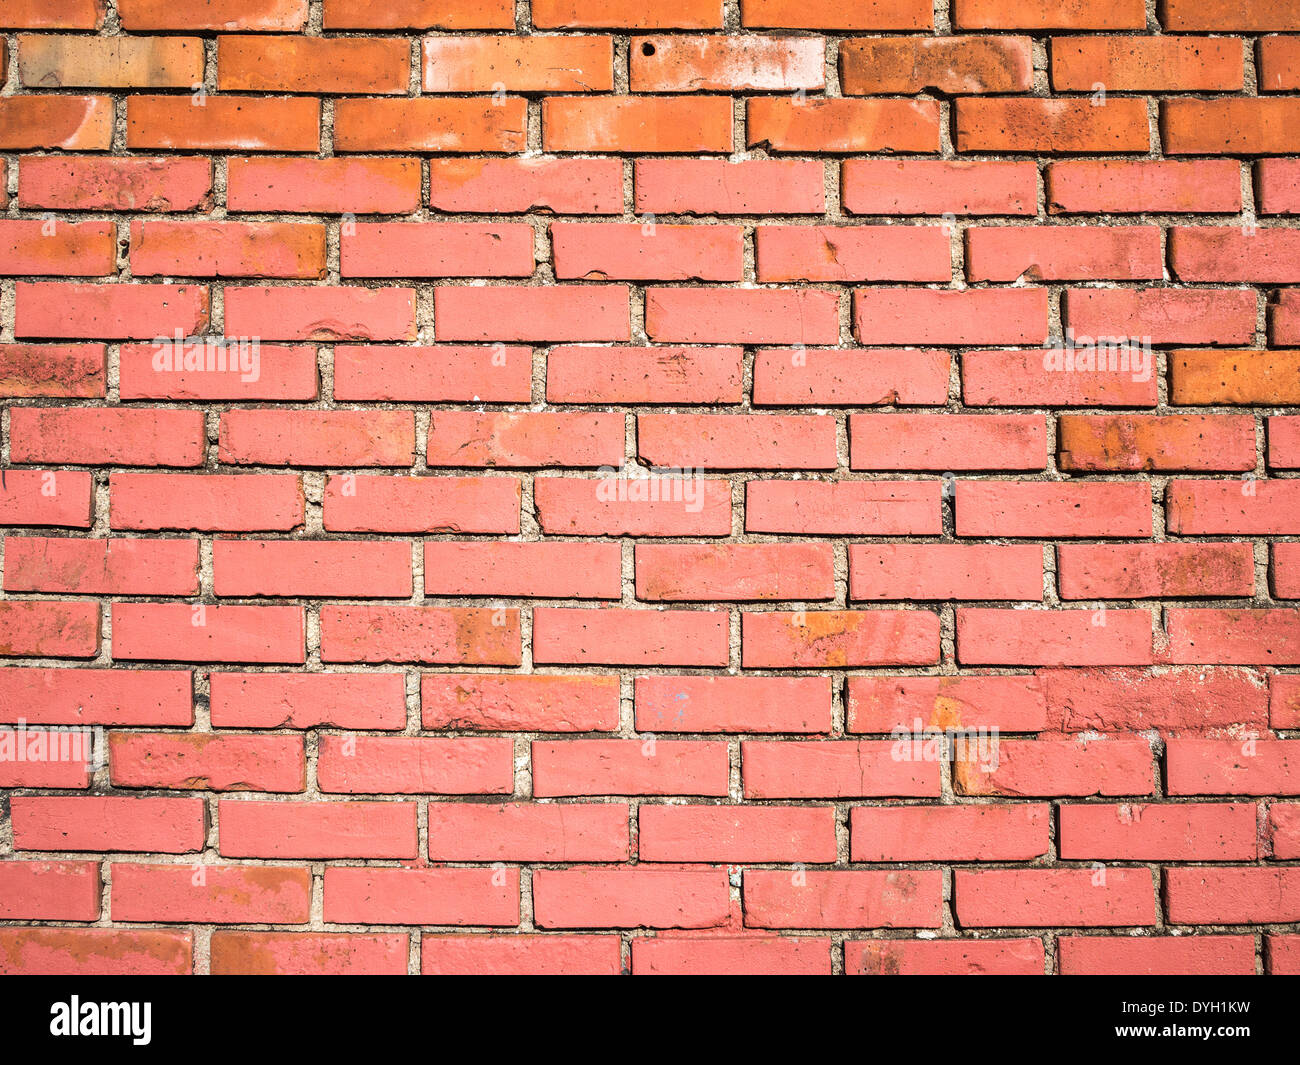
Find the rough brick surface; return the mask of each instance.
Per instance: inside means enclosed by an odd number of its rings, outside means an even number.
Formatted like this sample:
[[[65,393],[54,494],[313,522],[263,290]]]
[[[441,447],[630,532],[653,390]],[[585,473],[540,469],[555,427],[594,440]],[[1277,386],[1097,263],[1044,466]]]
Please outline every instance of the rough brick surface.
[[[0,0],[0,973],[1280,973],[1300,970],[1300,20],[1295,0]]]

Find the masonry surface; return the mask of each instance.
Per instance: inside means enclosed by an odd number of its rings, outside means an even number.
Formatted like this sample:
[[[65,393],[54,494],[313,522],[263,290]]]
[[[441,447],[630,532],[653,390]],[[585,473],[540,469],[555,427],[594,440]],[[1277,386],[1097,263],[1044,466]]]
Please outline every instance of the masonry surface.
[[[171,0],[0,0],[0,537],[0,972],[1300,973],[1300,5],[1293,0]]]

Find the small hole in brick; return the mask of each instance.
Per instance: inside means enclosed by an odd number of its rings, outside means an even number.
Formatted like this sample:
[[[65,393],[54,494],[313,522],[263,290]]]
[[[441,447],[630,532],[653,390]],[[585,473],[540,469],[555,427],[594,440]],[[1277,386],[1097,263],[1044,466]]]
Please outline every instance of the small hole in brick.
[[[641,47],[642,54],[648,57],[656,54],[656,48],[654,44],[650,42],[644,42]]]

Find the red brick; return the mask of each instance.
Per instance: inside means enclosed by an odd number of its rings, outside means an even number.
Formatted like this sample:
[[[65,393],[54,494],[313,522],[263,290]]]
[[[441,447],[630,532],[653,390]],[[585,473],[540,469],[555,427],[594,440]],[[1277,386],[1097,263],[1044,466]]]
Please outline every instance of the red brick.
[[[471,411],[436,411],[430,415],[426,460],[432,467],[518,467],[531,468],[549,466],[586,467],[618,465],[624,454],[624,417],[616,413],[534,412],[509,413],[479,413]]]
[[[1046,173],[1047,206],[1051,213],[1235,213],[1241,210],[1240,166],[1234,159],[1181,161],[1169,160],[1072,160],[1051,162]]]
[[[220,854],[229,857],[330,859],[334,858],[415,858],[417,852],[416,805],[404,802],[298,802],[221,800],[219,804]]]
[[[195,467],[203,463],[206,444],[203,413],[196,411],[96,408],[16,408],[10,414],[10,458],[12,462],[86,465]]]
[[[525,148],[526,102],[523,98],[507,98],[499,105],[493,100],[450,97],[422,97],[403,99],[361,98],[339,100],[335,106],[335,150],[342,152],[519,152]]]
[[[553,346],[547,357],[546,397],[550,403],[674,404],[704,404],[739,403],[743,389],[743,350],[737,347],[601,347]]]
[[[638,455],[652,466],[710,469],[834,469],[837,465],[834,421],[830,417],[815,415],[682,415],[640,414],[637,419]]]
[[[51,220],[2,220],[0,224],[0,252],[4,258],[0,275],[27,275],[101,277],[113,274],[116,270],[116,240],[114,227],[108,222],[61,223]]]
[[[729,92],[821,90],[825,87],[825,41],[814,37],[734,36],[675,36],[630,38],[630,88],[633,93],[674,92]]]
[[[1012,29],[1036,29],[1143,30],[1146,25],[1144,0],[1047,0],[1031,6],[1011,7],[1002,0],[954,0],[953,24],[963,28]]]
[[[82,797],[15,795],[10,799],[14,849],[23,850],[60,851],[188,853],[202,850],[206,834],[205,802],[197,798],[116,797]]]
[[[1219,470],[1246,471],[1256,467],[1254,417],[1230,415],[1118,415],[1096,416],[1064,414],[1059,418],[1057,440],[1059,468],[1072,471]]]
[[[1167,749],[1167,786],[1170,795],[1300,795],[1300,743],[1285,740],[1199,739],[1170,740]]]
[[[1300,720],[1300,675],[1275,675],[1271,677],[1270,690],[1270,719],[1274,728],[1296,728],[1295,722]]]
[[[531,752],[534,797],[675,795],[727,797],[729,790],[729,764],[727,743],[720,741],[588,740],[532,741]]]
[[[5,668],[0,669],[0,721],[52,724],[191,727],[194,722],[191,692],[191,674],[185,671],[85,669]]]
[[[42,0],[8,0],[0,17],[4,28],[37,29],[100,29],[104,24],[107,6],[105,0],[65,0],[53,6]]]
[[[1284,860],[1300,857],[1300,804],[1290,803],[1275,803],[1270,806],[1265,846],[1270,850],[1273,858]]]
[[[894,665],[933,665],[939,658],[939,616],[928,611],[901,610],[897,611],[830,611],[745,613],[742,620],[743,665],[747,668],[834,668]]]
[[[1169,231],[1172,271],[1183,281],[1282,283],[1300,281],[1300,234],[1293,230],[1277,229],[1261,229],[1248,234],[1235,227],[1175,227]]]
[[[838,30],[857,30],[930,29],[933,24],[932,7],[923,0],[801,0],[741,0],[742,24],[749,28],[800,28]]]
[[[570,285],[542,287],[503,285],[487,287],[439,287],[434,294],[437,337],[440,341],[570,341],[626,341],[630,340],[629,291],[626,285]]]
[[[958,481],[956,488],[956,527],[958,536],[1082,538],[1105,537],[1150,537],[1152,530],[1152,507],[1149,487],[1144,483],[972,481]]]
[[[1063,599],[1125,599],[1219,597],[1251,597],[1255,586],[1253,552],[1250,544],[1158,544],[1061,545],[1057,547],[1059,592]]]
[[[429,542],[424,547],[425,593],[431,596],[446,596],[602,599],[617,600],[622,595],[621,552],[616,543],[524,543],[502,542],[485,543]]]
[[[956,344],[961,345],[1042,344],[1048,336],[1048,292],[1043,288],[962,290],[872,288],[854,292],[854,333],[860,344]]]
[[[687,280],[738,281],[742,279],[743,233],[739,227],[586,223],[552,223],[550,229],[556,278],[563,279],[602,280]]]
[[[410,50],[407,40],[374,38],[328,39],[303,36],[219,36],[217,43],[217,85],[220,92],[252,92],[393,94],[406,95],[409,80]]]
[[[88,731],[61,732],[28,728],[24,720],[19,729],[0,729],[0,787],[83,790],[89,788],[93,761],[103,757],[102,744]]]
[[[456,728],[466,730],[564,732],[612,731],[619,723],[619,686],[617,677],[586,675],[499,675],[440,673],[421,677],[422,721],[426,729]]]
[[[26,282],[15,283],[14,333],[18,337],[79,339],[84,337],[145,340],[171,335],[178,329],[184,337],[206,331],[209,320],[209,302],[207,289],[191,285],[137,284],[126,285]]]
[[[945,94],[1028,92],[1032,87],[1033,74],[1032,43],[1028,37],[945,36],[941,37],[875,37],[842,41],[839,48],[841,85],[846,95],[887,94],[913,95],[928,91]]]
[[[814,870],[793,874],[789,871],[747,869],[744,873],[743,887],[746,926],[766,928],[940,928],[942,917],[942,873],[938,870]]]
[[[0,520],[9,525],[90,528],[92,515],[92,490],[91,475],[83,471],[23,470],[7,470],[0,485]]]
[[[409,341],[415,339],[415,290],[407,288],[389,287],[373,289],[334,286],[257,288],[226,286],[225,291],[225,332],[227,337],[257,337],[263,340],[386,341]]]
[[[1111,153],[1146,153],[1151,145],[1145,99],[1112,96],[1103,107],[1095,107],[1090,100],[1058,99],[960,97],[955,102],[955,144],[958,152]]]
[[[545,862],[628,861],[628,807],[599,801],[592,804],[533,804],[529,802],[507,802],[501,805],[485,805],[480,802],[432,802],[429,806],[429,857],[436,861],[541,861]]]
[[[622,165],[619,159],[553,158],[454,158],[429,160],[430,176],[429,207],[443,211],[461,213],[486,212],[504,214],[525,213],[546,208],[558,214],[621,214],[623,208]]]
[[[422,972],[428,975],[617,975],[621,968],[621,939],[614,935],[478,935],[460,936],[425,934],[421,938]]]
[[[1047,724],[1043,689],[1034,676],[966,676],[956,677],[850,677],[847,700],[847,729],[855,733],[891,733],[899,730],[919,732],[926,728],[996,728],[1005,732],[1035,732]]]
[[[1161,106],[1160,129],[1165,152],[1169,154],[1288,154],[1296,151],[1300,142],[1294,132],[1300,116],[1300,101],[1293,98],[1239,98],[1206,100],[1188,99],[1166,99]]]
[[[1261,924],[1290,923],[1300,919],[1300,868],[1228,867],[1166,868],[1164,875],[1164,892],[1168,922],[1176,924]]]
[[[1057,940],[1059,972],[1064,975],[1194,976],[1255,974],[1255,942],[1252,936],[1175,936],[1146,937],[1064,936]]]
[[[0,398],[103,398],[106,391],[106,350],[103,344],[33,345],[28,344],[0,344]]]
[[[167,348],[159,344],[122,344],[119,349],[119,395],[122,400],[143,399],[174,401],[228,400],[312,401],[318,397],[317,351],[311,346],[250,345],[241,349],[236,341],[221,349],[213,345],[210,357],[205,343],[201,356],[197,344],[191,351],[172,342]]]
[[[222,924],[268,923],[285,924],[304,924],[308,923],[312,879],[307,868],[207,864],[175,865],[112,864],[111,914],[116,921],[200,922]]]
[[[409,466],[413,460],[415,445],[414,413],[407,411],[327,411],[233,410],[220,415],[219,461],[225,464],[271,466]]]
[[[23,34],[18,37],[18,65],[22,86],[30,88],[189,88],[202,82],[204,74],[204,44],[199,38],[58,36]]]
[[[754,799],[860,798],[865,797],[938,797],[940,792],[940,770],[937,762],[910,762],[895,757],[895,745],[887,741],[838,741],[798,742],[785,740],[772,742],[745,742],[740,746],[745,797]]]
[[[113,106],[111,98],[106,96],[49,95],[6,96],[0,103],[0,150],[13,151],[59,149],[70,151],[106,151],[111,147],[113,123]]]
[[[211,936],[209,970],[214,975],[405,975],[407,971],[409,942],[405,934],[227,932],[219,931]]]
[[[750,532],[888,536],[937,535],[942,531],[941,485],[935,482],[879,481],[803,482],[750,480],[746,487],[746,530]]]
[[[731,528],[731,491],[727,481],[667,477],[653,482],[643,477],[595,478],[546,477],[534,481],[535,502],[540,528],[547,534],[631,536],[727,536]]]
[[[952,275],[950,241],[943,228],[930,226],[763,226],[755,228],[757,273],[758,281],[949,281]]]
[[[113,655],[117,660],[303,664],[305,657],[305,624],[302,608],[291,606],[192,606],[188,604],[139,604],[119,602],[112,604]]]
[[[1110,369],[1105,362],[1091,372],[1062,372],[1056,365],[1060,349],[1023,351],[1013,350],[966,351],[961,356],[963,402],[968,406],[1020,407],[1031,406],[1060,407],[1074,406],[1089,407],[1156,406],[1158,389],[1153,364],[1144,369]]]
[[[509,477],[441,477],[355,476],[350,474],[328,479],[324,503],[324,529],[333,532],[404,533],[416,532],[518,534],[520,526],[520,481]]]
[[[943,405],[947,399],[951,360],[947,351],[927,349],[898,350],[876,349],[845,351],[793,351],[778,349],[757,351],[754,362],[754,405],[799,406],[807,404],[864,406],[879,405]]]
[[[727,153],[732,149],[732,113],[730,100],[708,97],[607,96],[603,97],[555,96],[542,100],[543,148],[549,152],[603,152],[668,154]]]
[[[298,97],[206,96],[199,107],[190,96],[164,96],[134,95],[127,98],[126,143],[130,150],[268,151],[317,152],[320,146],[320,101]]]
[[[300,31],[305,27],[308,14],[308,0],[173,0],[118,0],[118,13],[124,28],[131,31],[187,28],[191,30],[224,30],[286,32]]]
[[[639,808],[639,857],[646,862],[699,862],[703,861],[741,863],[776,862],[831,862],[835,860],[834,810],[829,806],[803,807],[707,805],[644,805]]]
[[[310,214],[405,214],[418,210],[421,200],[421,178],[419,160],[407,158],[275,158],[243,157],[227,159],[227,208],[234,212],[280,212]]]
[[[367,0],[325,0],[323,23],[326,30],[349,29],[497,29],[512,30],[515,26],[515,10],[510,0],[391,0],[378,8]]]
[[[814,160],[769,159],[732,161],[716,159],[668,159],[654,158],[634,161],[636,211],[669,214],[774,215],[797,214],[821,214],[824,210],[823,168]]]
[[[142,929],[13,927],[0,930],[0,973],[13,974],[70,976],[144,976],[187,975],[193,971],[193,936],[192,932]]]
[[[484,347],[453,345],[431,347],[339,345],[334,350],[334,399],[344,401],[489,402],[527,402],[531,395],[531,350],[524,347]]]
[[[1300,531],[1300,513],[1296,504],[1300,497],[1300,483],[1287,480],[1210,481],[1176,480],[1170,482],[1167,491],[1167,523],[1169,532],[1180,535],[1292,535]]]
[[[1260,159],[1255,166],[1255,178],[1258,208],[1262,214],[1300,214],[1300,160],[1288,159]]]
[[[1155,924],[1155,892],[1150,871],[1144,868],[1058,869],[958,870],[954,873],[953,903],[958,925],[964,928],[993,927],[1041,927],[1150,926]]]
[[[969,861],[1028,861],[1045,855],[1049,848],[1050,807],[1046,804],[1016,804],[1012,805],[970,805],[936,808],[912,805],[893,807],[855,807],[851,816],[852,860],[856,862]]]
[[[346,736],[329,736],[321,738],[317,767],[318,783],[323,792],[387,795],[396,794],[510,794],[514,788],[513,744],[503,739]]]
[[[904,152],[916,153],[937,152],[939,148],[939,110],[936,102],[922,99],[844,99],[822,98],[797,102],[783,98],[754,98],[747,101],[747,147],[782,152],[852,153]]]
[[[1040,415],[906,415],[894,413],[885,415],[855,414],[850,416],[851,469],[861,470],[924,470],[1045,469],[1047,460],[1046,420]]]
[[[195,540],[44,538],[27,538],[10,535],[6,538],[4,587],[7,592],[42,592],[48,594],[162,596],[194,595],[198,593],[199,543]]]
[[[1278,469],[1300,469],[1300,417],[1284,417],[1270,417],[1267,421],[1268,449],[1268,461],[1271,468]]]
[[[771,600],[834,599],[834,557],[830,544],[639,544],[635,550],[637,599],[654,601]]]
[[[1176,350],[1169,353],[1171,402],[1182,405],[1292,405],[1300,401],[1300,352],[1251,350],[1210,351],[1196,350]]]
[[[1242,42],[1234,39],[1166,36],[1156,38],[1126,37],[1064,37],[1051,40],[1052,87],[1059,92],[1094,92],[1100,83],[1107,92],[1242,91],[1244,79]]]
[[[330,923],[359,924],[483,925],[512,927],[518,924],[520,909],[518,871],[505,871],[499,875],[493,869],[344,867],[327,866],[324,878],[324,917]]]
[[[114,530],[154,530],[173,529],[209,531],[288,531],[303,525],[304,501],[300,477],[283,475],[208,475],[133,473],[113,473],[110,478],[110,522]]]
[[[1169,641],[1169,661],[1176,663],[1239,664],[1267,664],[1300,665],[1300,617],[1294,610],[1274,609],[1191,609],[1171,608],[1165,617]]]
[[[131,732],[111,734],[108,752],[112,784],[117,787],[180,790],[285,792],[302,792],[306,784],[306,765],[302,739],[294,737],[239,735],[185,735]]]
[[[1296,553],[1300,545],[1292,544],[1274,544],[1272,550],[1272,586],[1275,597],[1283,599],[1300,599],[1300,554]]]
[[[1285,0],[1163,0],[1162,21],[1166,28],[1174,30],[1252,32],[1300,30],[1300,14]]]
[[[637,974],[670,975],[827,975],[831,973],[830,940],[816,937],[769,937],[749,936],[729,938],[714,936],[694,938],[661,935],[654,938],[636,937],[632,944],[632,971]]]
[[[525,92],[608,92],[613,89],[613,50],[611,37],[591,36],[465,36],[461,37],[429,37],[423,41],[422,87],[425,93]]]
[[[1258,855],[1256,808],[1254,803],[1226,803],[1222,804],[1179,804],[1175,806],[1128,804],[1119,806],[1062,804],[1059,811],[1059,852],[1062,859],[1077,860],[1168,861],[1254,861]]]
[[[984,940],[957,939],[917,940],[874,940],[850,940],[845,942],[845,971],[852,975],[1042,975],[1044,971],[1044,949],[1041,941],[1036,939],[1006,939]]]
[[[1294,975],[1300,972],[1300,936],[1276,935],[1265,936],[1266,948],[1266,971],[1271,975]]]
[[[306,729],[325,727],[361,729],[403,729],[406,720],[404,676],[399,673],[320,673],[314,674],[213,672],[210,676],[210,723],[217,728],[283,728]]]
[[[321,609],[320,655],[323,662],[413,662],[431,664],[518,665],[520,661],[519,610],[398,606],[325,606]]]
[[[972,281],[1063,280],[1125,280],[1160,279],[1163,275],[1163,257],[1159,227],[1150,226],[1096,227],[1098,226],[1052,226],[982,227],[967,229],[967,275]]]
[[[694,676],[655,676],[638,676],[635,682],[636,728],[641,731],[660,732],[825,733],[831,730],[831,685],[828,677]]]
[[[100,652],[101,621],[99,604],[93,601],[77,600],[58,601],[54,600],[10,600],[0,602],[0,653],[7,657],[68,658],[91,659]]]
[[[213,590],[217,596],[242,598],[281,597],[337,598],[409,598],[413,585],[410,544],[402,542],[321,542],[243,539],[239,540],[217,540],[212,544]]]
[[[342,235],[340,255],[340,273],[342,277],[420,278],[427,277],[528,277],[534,271],[533,230],[524,224],[394,223],[358,223]]]
[[[727,617],[723,612],[552,608],[536,608],[533,617],[533,657],[537,664],[701,666],[725,666],[727,659]]]
[[[1041,601],[1043,594],[1043,550],[1036,545],[892,544],[879,546],[854,544],[849,546],[850,598],[856,600],[1012,600]]]
[[[326,235],[324,226],[312,224],[135,221],[131,228],[131,269],[134,276],[241,277],[323,279],[326,271]]]
[[[100,868],[97,862],[52,861],[48,862],[10,860],[0,864],[0,916],[7,920],[44,920],[93,921],[99,918],[101,889]],[[0,958],[5,953],[0,947]]]
[[[960,608],[957,612],[957,658],[963,665],[1140,665],[1152,662],[1152,617],[1146,610],[1114,608],[1102,614],[1085,610],[1040,610],[1036,611]]]
[[[651,288],[646,291],[645,330],[655,343],[835,344],[839,341],[838,297],[835,293],[813,289],[718,289],[700,288]]]
[[[841,192],[845,210],[857,214],[912,215],[1032,215],[1036,213],[1038,172],[1031,162],[943,160],[853,159],[843,162]]]
[[[651,868],[643,866],[618,868],[588,867],[536,870],[533,877],[534,918],[540,928],[583,928],[598,927],[621,928],[707,928],[720,926],[727,916],[730,903],[726,869],[716,868]]]

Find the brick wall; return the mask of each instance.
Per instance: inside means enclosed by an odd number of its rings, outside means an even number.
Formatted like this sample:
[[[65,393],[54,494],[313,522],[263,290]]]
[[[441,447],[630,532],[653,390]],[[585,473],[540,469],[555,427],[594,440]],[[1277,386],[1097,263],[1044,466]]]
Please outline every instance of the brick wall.
[[[0,207],[3,589],[0,605],[0,971],[1279,972],[1300,970],[1300,133],[1300,7],[1291,0],[532,0],[1,0]]]

